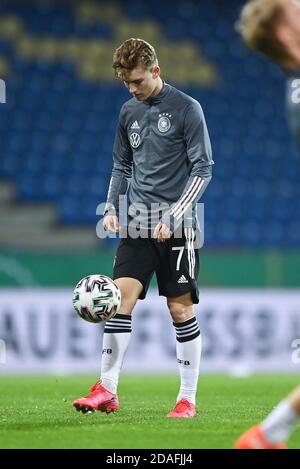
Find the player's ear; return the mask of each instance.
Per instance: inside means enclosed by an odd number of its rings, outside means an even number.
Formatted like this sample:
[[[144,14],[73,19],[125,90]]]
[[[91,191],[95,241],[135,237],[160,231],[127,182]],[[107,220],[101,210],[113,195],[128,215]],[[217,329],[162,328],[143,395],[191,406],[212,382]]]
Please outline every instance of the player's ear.
[[[291,33],[289,29],[284,25],[280,25],[277,27],[276,34],[277,38],[281,44],[283,46],[288,48],[293,45],[293,38]]]
[[[158,65],[154,65],[152,68],[151,73],[152,71],[152,77],[154,78],[158,78],[156,77],[160,76],[160,67]]]

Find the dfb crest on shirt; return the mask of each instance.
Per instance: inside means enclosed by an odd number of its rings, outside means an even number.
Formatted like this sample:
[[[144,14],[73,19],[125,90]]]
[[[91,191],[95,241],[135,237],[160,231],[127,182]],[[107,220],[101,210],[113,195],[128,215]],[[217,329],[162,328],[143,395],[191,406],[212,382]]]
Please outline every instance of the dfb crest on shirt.
[[[163,114],[159,114],[158,126],[158,130],[162,133],[166,133],[170,128],[171,127],[171,123],[170,121],[171,115],[167,113],[161,113]]]
[[[133,148],[137,148],[140,145],[141,141],[140,135],[136,133],[132,133],[130,136],[130,143]]]

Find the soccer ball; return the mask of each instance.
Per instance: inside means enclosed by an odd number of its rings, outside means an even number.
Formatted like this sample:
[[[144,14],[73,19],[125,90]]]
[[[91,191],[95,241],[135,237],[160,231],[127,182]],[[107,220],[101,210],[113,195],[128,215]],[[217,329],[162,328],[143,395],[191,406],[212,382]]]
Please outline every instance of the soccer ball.
[[[74,309],[81,318],[92,323],[99,323],[110,319],[115,316],[119,310],[121,303],[121,293],[117,285],[113,281],[112,279],[104,275],[98,274],[100,275],[90,275],[80,280],[74,289],[73,300]]]

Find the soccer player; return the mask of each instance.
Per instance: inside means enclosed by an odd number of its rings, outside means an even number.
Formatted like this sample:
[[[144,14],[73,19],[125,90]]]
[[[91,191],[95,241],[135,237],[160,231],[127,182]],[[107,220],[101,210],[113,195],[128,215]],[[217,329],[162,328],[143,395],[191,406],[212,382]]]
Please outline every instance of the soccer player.
[[[203,193],[211,178],[213,164],[210,140],[201,106],[197,101],[162,80],[155,50],[150,44],[141,39],[132,38],[127,40],[114,52],[113,63],[116,77],[122,80],[132,96],[121,108],[113,152],[114,162],[103,223],[104,228],[111,234],[122,230],[120,197],[129,189],[128,234],[121,238],[114,263],[113,278],[121,291],[122,302],[119,314],[105,323],[101,369],[101,379],[92,387],[89,395],[74,402],[74,406],[80,411],[98,410],[107,412],[116,411],[119,407],[117,388],[122,364],[131,336],[131,314],[138,299],[145,299],[151,276],[156,273],[160,295],[165,296],[176,334],[176,350],[181,382],[175,407],[167,416],[173,418],[190,418],[196,415],[195,403],[201,352],[201,336],[195,315],[194,304],[198,303],[198,289],[197,280],[199,267],[198,248],[194,243],[197,226],[196,203]],[[134,229],[136,221],[135,214],[138,214],[139,237]]]
[[[244,41],[249,47],[264,54],[279,65],[285,72],[287,76],[287,112],[291,129],[300,152],[300,21],[300,2],[293,0],[250,0],[242,10],[238,27]],[[286,448],[285,444],[300,418],[300,386],[295,389],[284,399],[278,405],[267,417],[264,421],[248,430],[237,440],[235,447],[239,449],[279,449]]]

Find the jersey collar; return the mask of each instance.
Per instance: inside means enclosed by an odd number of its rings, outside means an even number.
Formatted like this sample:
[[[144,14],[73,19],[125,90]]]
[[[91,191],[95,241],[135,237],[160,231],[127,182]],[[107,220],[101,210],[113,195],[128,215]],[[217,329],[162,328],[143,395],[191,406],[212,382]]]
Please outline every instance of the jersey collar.
[[[160,92],[155,96],[149,98],[144,101],[146,103],[150,105],[157,104],[161,102],[165,97],[168,93],[170,89],[170,85],[163,81],[163,86]]]

